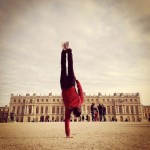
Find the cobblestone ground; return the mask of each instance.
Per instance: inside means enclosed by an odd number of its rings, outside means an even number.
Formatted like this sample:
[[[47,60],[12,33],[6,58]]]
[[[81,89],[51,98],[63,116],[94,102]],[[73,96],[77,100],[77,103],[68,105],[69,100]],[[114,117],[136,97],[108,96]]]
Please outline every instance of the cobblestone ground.
[[[103,122],[75,122],[71,123],[71,133],[73,137],[69,139],[65,138],[64,129],[64,122],[59,123],[55,122],[51,123],[4,123],[0,124],[0,150],[30,150],[28,149],[35,150],[62,150],[66,149],[85,150],[114,150],[150,150],[150,123],[135,123]]]

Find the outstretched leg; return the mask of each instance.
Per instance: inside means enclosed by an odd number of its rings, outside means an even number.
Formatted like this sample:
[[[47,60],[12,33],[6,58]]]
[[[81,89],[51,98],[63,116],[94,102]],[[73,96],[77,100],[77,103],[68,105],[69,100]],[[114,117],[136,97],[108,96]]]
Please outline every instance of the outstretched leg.
[[[67,88],[67,79],[66,66],[66,50],[62,50],[61,57],[61,75],[60,79],[61,89]]]
[[[75,86],[75,77],[73,67],[73,63],[72,50],[71,49],[67,49],[68,55],[68,80],[69,84],[68,82],[69,87],[74,86]]]

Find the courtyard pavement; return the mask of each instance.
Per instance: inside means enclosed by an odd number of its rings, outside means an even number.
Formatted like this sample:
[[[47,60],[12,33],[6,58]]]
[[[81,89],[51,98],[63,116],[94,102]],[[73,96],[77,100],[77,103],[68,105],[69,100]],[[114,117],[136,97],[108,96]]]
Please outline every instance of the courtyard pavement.
[[[69,149],[80,150],[150,150],[150,123],[140,123],[118,122],[71,122],[71,134],[74,138],[65,138],[64,122],[46,122],[44,123],[0,123],[0,150],[65,150]]]

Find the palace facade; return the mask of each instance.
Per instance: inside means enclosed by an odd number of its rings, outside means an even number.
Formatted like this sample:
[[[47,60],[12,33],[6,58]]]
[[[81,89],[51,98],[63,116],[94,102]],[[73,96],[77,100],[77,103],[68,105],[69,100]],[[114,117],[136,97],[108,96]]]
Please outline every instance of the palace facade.
[[[65,110],[61,96],[55,96],[50,93],[46,96],[40,96],[35,94],[31,95],[27,93],[25,96],[20,96],[22,95],[17,96],[13,94],[12,93],[10,98],[9,113],[9,119],[18,122],[27,122],[52,121],[64,121],[64,112]],[[84,103],[83,103],[81,108],[82,112],[82,114],[80,118],[76,118],[76,117],[72,115],[71,117],[71,121],[82,121],[83,115],[85,119],[87,115],[89,117],[88,121],[91,121],[91,103],[95,103],[98,107],[99,103],[102,104],[106,107],[106,121],[111,121],[115,119],[116,120],[120,122],[124,121],[135,122],[142,121],[143,117],[143,107],[140,101],[140,97],[139,93],[115,93],[112,95],[101,95],[103,94],[99,93],[96,95],[86,95],[84,92]]]

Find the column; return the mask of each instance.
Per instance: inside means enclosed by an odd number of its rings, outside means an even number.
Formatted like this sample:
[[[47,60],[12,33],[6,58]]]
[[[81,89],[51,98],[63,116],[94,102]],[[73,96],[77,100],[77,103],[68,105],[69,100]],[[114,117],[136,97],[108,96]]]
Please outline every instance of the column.
[[[34,114],[34,105],[32,105],[32,114]]]
[[[81,106],[81,110],[82,114],[84,114],[83,110],[83,106]]]
[[[136,114],[136,110],[134,105],[133,107],[134,115]]]
[[[17,114],[17,110],[18,106],[15,106],[15,114]]]
[[[124,114],[126,114],[126,105],[124,105]]]
[[[119,113],[119,104],[117,107],[118,115]]]
[[[48,107],[48,114],[52,113],[50,111],[50,104]]]
[[[27,107],[26,109],[26,113],[28,116],[29,109],[28,105],[25,107]]]
[[[87,114],[87,106],[85,104],[85,114]]]
[[[126,106],[122,105],[122,111],[124,115],[125,113],[125,107]]]
[[[43,106],[43,115],[45,115],[45,108],[47,107]]]
[[[26,106],[25,104],[24,111],[24,116],[26,113]]]
[[[131,114],[131,106],[129,104],[129,114]]]

